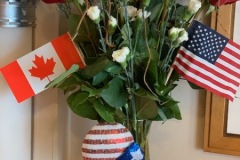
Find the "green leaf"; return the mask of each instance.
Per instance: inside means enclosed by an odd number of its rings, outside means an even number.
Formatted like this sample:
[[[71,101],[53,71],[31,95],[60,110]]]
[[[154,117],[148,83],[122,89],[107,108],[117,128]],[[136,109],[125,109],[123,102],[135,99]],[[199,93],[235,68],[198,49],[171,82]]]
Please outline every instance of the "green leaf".
[[[73,93],[67,98],[67,101],[70,106],[76,107],[80,104],[84,103],[88,98],[90,94],[87,92],[78,91]]]
[[[209,4],[209,6],[208,10],[205,15],[206,16],[207,16],[212,12],[217,9],[217,7]]]
[[[145,102],[143,102],[143,98],[141,98],[142,102],[141,100],[140,104],[141,105],[138,109],[140,110],[137,112],[137,117],[140,119],[152,119],[156,117],[158,113],[158,108],[155,102],[155,101],[150,100],[146,99],[145,100],[144,98]]]
[[[204,89],[202,87],[198,86],[193,83],[189,81],[187,81],[191,88],[194,89]]]
[[[107,67],[106,69],[105,67],[105,71],[106,71],[112,74],[119,74],[122,70],[122,68],[118,63],[111,61]]]
[[[166,95],[166,96],[178,85],[174,84],[172,84],[168,85],[165,89],[163,89],[161,93],[163,94],[161,95]]]
[[[124,24],[121,30],[122,35],[122,39],[125,40],[129,41],[130,39],[128,38],[132,36],[132,30],[129,25],[128,27],[127,24]]]
[[[159,94],[157,95],[162,95],[162,91],[168,88],[166,86],[162,84],[158,84],[156,88],[155,88],[157,93]]]
[[[164,102],[162,103],[164,104],[161,104],[162,109],[164,107],[170,107],[178,104],[179,102],[174,100],[170,97],[168,97],[168,100]]]
[[[158,108],[158,116],[161,118],[159,120],[165,121],[168,120],[168,119],[165,114],[161,108]]]
[[[118,108],[118,107],[122,107],[123,105],[127,103],[127,95],[126,88],[125,88],[123,80],[117,77],[113,78],[108,84],[109,87],[105,89],[104,89],[100,92],[100,96],[105,100],[105,102],[109,104],[110,106]]]
[[[61,82],[66,78],[72,74],[73,73],[79,70],[79,65],[73,64],[75,65],[72,65],[70,69],[63,73],[47,85],[46,88],[54,87]]]
[[[80,15],[71,14],[68,19],[67,23],[68,25],[68,29],[71,35],[74,35],[76,31],[76,29],[81,17],[80,16]],[[79,30],[78,31],[78,38],[77,40],[82,42],[89,41],[85,27],[82,25],[81,25]]]
[[[83,21],[82,25],[81,25],[79,30],[78,31],[78,35],[75,41],[82,42],[90,42],[90,36],[89,36],[91,33],[91,37],[96,38],[97,38],[96,35],[97,31],[96,26],[93,22],[93,21],[86,18]],[[76,29],[82,16],[83,15],[71,14],[68,19],[67,23],[68,27],[68,29],[71,35],[74,35],[76,33]],[[90,33],[87,32],[89,31]]]
[[[87,78],[91,78],[95,76],[97,74],[102,71],[108,66],[109,62],[108,58],[104,56],[101,57],[96,61],[92,64],[91,65],[87,65],[81,72],[84,77]]]
[[[179,105],[172,105],[174,106],[166,107],[161,108],[165,115],[166,115],[167,119],[175,118],[176,119],[181,120],[182,119],[180,110],[178,106]]]
[[[99,90],[93,87],[92,88],[92,84],[91,86],[88,82],[84,82],[86,83],[83,83],[81,87],[81,91],[88,92],[89,93],[89,97],[96,96],[99,92]]]
[[[121,111],[123,110],[117,109],[114,115],[114,117],[115,121],[119,123],[123,123],[126,119],[126,115]]]
[[[62,83],[57,84],[55,87],[62,89],[64,92],[64,94],[75,89],[81,85],[82,84],[82,80],[75,77],[77,76],[75,74],[77,73],[73,73],[73,74],[62,81],[60,82]]]
[[[82,117],[88,118],[94,120],[99,120],[100,118],[97,111],[95,109],[92,103],[87,97],[88,93],[78,92],[73,94],[68,97],[67,101],[69,105],[69,106],[74,113]],[[81,95],[78,95],[79,94]]]
[[[139,88],[139,89],[133,91],[134,94],[140,97],[142,97],[150,99],[155,101],[159,101],[158,97],[154,96],[151,92],[148,91],[143,88]]]
[[[95,86],[101,83],[107,78],[108,74],[107,72],[103,71],[99,73],[93,77],[93,80],[92,85]]]
[[[143,59],[147,57],[148,57],[146,43],[144,35],[142,34],[143,35],[139,35],[135,41],[137,41],[136,51],[140,53],[140,57],[138,58]]]
[[[168,119],[174,118],[180,120],[182,119],[180,110],[178,106],[178,102],[174,100],[170,97],[168,97],[168,100],[164,102],[162,102],[161,106],[160,104],[158,105],[159,107],[165,115],[167,118]]]
[[[164,4],[160,3],[156,5],[152,8],[151,12],[150,21],[152,21],[156,19],[157,17],[158,19],[159,14],[162,13],[163,5]]]
[[[72,35],[76,32],[76,28],[78,24],[80,19],[80,15],[71,14],[68,19],[67,24],[68,25],[68,29],[71,35],[72,33]]]
[[[97,111],[100,116],[104,121],[112,123],[115,122],[114,117],[115,109],[107,105],[104,105],[97,100],[95,100],[94,102],[93,100],[94,107],[96,111]]]
[[[129,41],[127,40],[122,41],[119,45],[119,48],[122,48],[129,45]]]
[[[155,84],[158,82],[158,72],[157,67],[158,69],[157,62],[158,61],[152,60],[149,65],[149,67],[147,71],[147,79],[148,83]]]

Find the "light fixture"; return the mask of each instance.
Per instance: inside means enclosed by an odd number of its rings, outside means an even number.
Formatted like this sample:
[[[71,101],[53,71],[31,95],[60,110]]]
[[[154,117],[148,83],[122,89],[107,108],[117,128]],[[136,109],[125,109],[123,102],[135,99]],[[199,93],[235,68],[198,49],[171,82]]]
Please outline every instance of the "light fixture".
[[[35,0],[0,0],[0,27],[26,27],[35,26],[36,17],[35,16],[35,8],[36,8],[35,4]]]

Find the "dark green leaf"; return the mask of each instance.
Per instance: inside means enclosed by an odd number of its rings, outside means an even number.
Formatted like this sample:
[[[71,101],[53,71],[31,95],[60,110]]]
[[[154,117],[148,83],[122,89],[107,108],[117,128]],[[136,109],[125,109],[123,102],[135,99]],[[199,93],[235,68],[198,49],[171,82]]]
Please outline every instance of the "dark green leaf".
[[[203,88],[198,86],[191,82],[187,81],[191,88],[194,89],[203,89]]]
[[[152,21],[156,19],[157,17],[158,19],[159,14],[161,14],[162,13],[163,5],[164,4],[160,3],[156,5],[152,8],[151,16],[150,17],[150,21]]]
[[[158,116],[159,116],[161,121],[166,121],[168,119],[165,114],[161,108],[158,108]]]
[[[150,99],[155,101],[159,101],[158,97],[155,96],[150,92],[142,88],[140,88],[132,92],[134,93],[134,94],[140,97],[142,97]]]
[[[87,92],[78,91],[73,93],[67,98],[67,101],[70,106],[76,107],[80,104],[84,103],[88,98],[90,94]]]
[[[82,117],[88,118],[94,120],[99,120],[100,118],[91,101],[89,101],[87,97],[88,97],[88,93],[82,92],[78,92],[74,93],[68,97],[67,101],[69,105],[69,106],[74,113]]]
[[[170,107],[178,104],[179,102],[174,100],[170,97],[168,97],[168,100],[164,102],[162,103],[164,104],[161,104],[162,109],[164,107]]]
[[[166,95],[166,96],[178,85],[174,84],[172,84],[168,85],[165,89],[162,90],[162,95]]]
[[[164,117],[163,115],[161,112],[158,112],[162,114],[158,116],[162,117],[160,118],[166,119],[164,118],[165,115],[167,119],[175,118],[176,119],[180,120],[182,119],[180,110],[178,106],[178,102],[174,100],[170,97],[168,97],[168,100],[164,102],[161,102],[161,104],[158,104],[159,109],[160,107],[160,111],[162,111],[164,114]]]
[[[75,74],[77,73],[73,73],[72,75],[65,79],[60,83],[56,85],[56,87],[62,89],[64,92],[64,94],[70,91],[73,91],[74,90],[82,84],[82,81],[76,78]]]
[[[97,38],[96,35],[97,30],[95,25],[92,20],[87,20],[89,19],[85,18],[82,23],[79,30],[78,31],[78,35],[75,40],[75,41],[80,42],[90,42],[90,35],[93,38]],[[81,16],[82,15],[72,14],[71,14],[68,19],[67,23],[68,25],[68,29],[71,35],[74,35],[76,33],[76,29],[79,23]]]
[[[120,107],[125,106],[123,105],[127,103],[127,97],[126,90],[124,84],[124,83],[120,78],[116,77],[113,79],[108,83],[109,87],[101,91],[100,95],[110,106],[115,107]]]
[[[182,119],[181,114],[181,113],[178,106],[176,105],[172,105],[174,106],[166,107],[161,108],[165,115],[166,115],[167,119],[175,118],[176,119],[181,120]]]
[[[97,74],[102,71],[108,66],[109,62],[108,58],[104,56],[102,57],[101,57],[94,63],[90,65],[87,65],[82,72],[81,72],[83,76],[87,78],[91,78],[95,76]]]
[[[89,84],[90,83],[85,82],[81,87],[81,91],[84,91],[89,93],[89,97],[92,96],[96,96],[98,94],[99,90],[96,89]]]
[[[108,74],[107,72],[103,71],[101,72],[100,72],[96,75],[93,77],[93,81],[92,84],[93,86],[97,85],[101,83],[107,78]]]
[[[106,69],[104,70],[112,74],[118,74],[122,71],[122,67],[118,64],[115,62],[110,62]]]
[[[123,110],[117,109],[114,115],[114,117],[115,121],[119,123],[123,123],[126,119],[126,115],[121,111]]]
[[[104,121],[112,123],[115,122],[114,119],[114,117],[115,109],[107,105],[104,105],[97,100],[95,100],[94,102],[93,100],[94,107],[96,111],[97,111],[100,116]]]
[[[141,106],[139,107],[139,111],[137,113],[137,117],[140,119],[152,119],[156,117],[158,113],[158,108],[155,102],[155,101],[145,99],[145,102],[141,102],[140,104]],[[144,98],[140,99],[143,100],[143,99]]]
[[[132,36],[132,30],[129,25],[128,27],[127,24],[124,24],[121,30],[122,35],[122,39],[125,40],[129,40],[127,41],[131,40],[128,38]]]
[[[74,35],[76,31],[77,26],[80,20],[80,15],[71,14],[68,19],[68,28],[71,35]],[[78,31],[78,36],[77,40],[81,41],[81,42],[85,41],[89,41],[85,27],[82,24],[79,30],[78,29],[79,33]]]

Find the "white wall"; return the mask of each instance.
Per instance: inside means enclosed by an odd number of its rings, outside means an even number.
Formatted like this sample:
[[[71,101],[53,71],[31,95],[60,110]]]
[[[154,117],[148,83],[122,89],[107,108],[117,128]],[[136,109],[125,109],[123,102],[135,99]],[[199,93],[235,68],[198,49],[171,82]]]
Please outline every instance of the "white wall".
[[[179,121],[175,120],[170,120],[163,124],[159,123],[155,123],[152,127],[151,132],[149,137],[150,141],[151,156],[152,160],[207,160],[236,160],[240,157],[206,152],[203,151],[203,143],[204,127],[205,105],[205,91],[192,90],[186,82],[182,80],[179,85],[174,92],[173,95],[180,103],[179,105],[182,113],[183,120]]]
[[[4,79],[0,73],[0,160],[17,160],[15,159],[23,160],[30,160],[31,156],[31,104],[31,100],[24,101],[23,103],[19,104],[17,102]],[[27,53],[31,51],[32,47],[32,31],[31,27],[21,28],[0,28],[0,68],[4,66]]]
[[[57,95],[57,90],[49,89],[33,97],[34,102],[33,111],[34,118],[33,129],[33,160],[61,160],[57,158],[58,141],[57,143],[57,116],[58,112]],[[58,36],[58,12],[56,4],[51,4],[53,5],[43,3],[42,1],[38,1],[36,11],[37,21],[37,25],[35,31],[35,49],[43,45]]]

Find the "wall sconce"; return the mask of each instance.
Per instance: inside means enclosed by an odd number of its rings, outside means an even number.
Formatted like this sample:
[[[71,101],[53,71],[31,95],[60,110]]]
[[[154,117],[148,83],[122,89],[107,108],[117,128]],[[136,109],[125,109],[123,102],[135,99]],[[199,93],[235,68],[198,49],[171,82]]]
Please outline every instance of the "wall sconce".
[[[36,17],[35,14],[36,3],[35,0],[0,0],[0,27],[30,27],[35,26]]]

